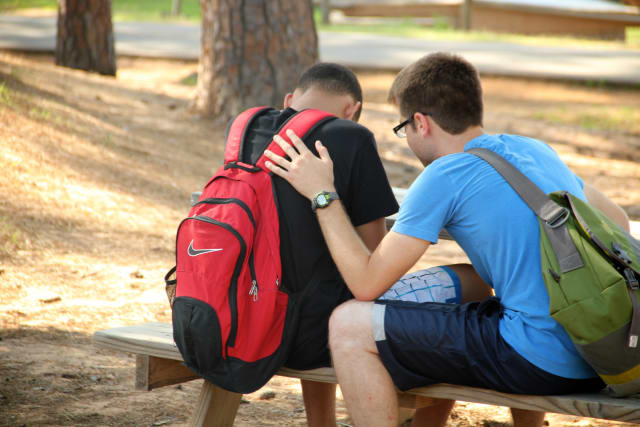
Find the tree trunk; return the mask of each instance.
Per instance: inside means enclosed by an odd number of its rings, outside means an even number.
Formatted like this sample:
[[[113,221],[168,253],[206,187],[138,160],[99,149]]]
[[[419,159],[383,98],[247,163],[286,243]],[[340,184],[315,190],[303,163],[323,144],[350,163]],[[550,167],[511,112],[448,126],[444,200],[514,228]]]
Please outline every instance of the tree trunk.
[[[181,0],[173,0],[172,3],[172,8],[171,15],[176,16],[180,15],[181,11]]]
[[[472,0],[464,0],[463,4],[462,5],[462,26],[465,31],[469,31],[471,28],[472,22],[471,24],[472,18]]]
[[[200,0],[203,18],[201,48],[196,95],[191,105],[196,112],[209,116],[218,116],[225,121],[247,108],[260,105],[281,106],[285,94],[292,89],[302,71],[318,60],[318,41],[313,17],[311,0]]]
[[[97,72],[106,75],[116,75],[116,62],[114,48],[114,41],[111,17],[111,0],[58,0],[58,14],[56,56],[56,64],[71,68]]]
[[[322,12],[322,23],[326,25],[330,23],[330,0],[322,0],[321,6]]]

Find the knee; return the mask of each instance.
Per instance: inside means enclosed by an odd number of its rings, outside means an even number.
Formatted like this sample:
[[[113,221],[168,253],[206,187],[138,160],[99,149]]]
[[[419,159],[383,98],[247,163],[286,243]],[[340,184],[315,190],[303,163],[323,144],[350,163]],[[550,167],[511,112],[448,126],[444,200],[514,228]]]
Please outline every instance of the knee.
[[[347,301],[334,309],[329,320],[329,343],[331,347],[332,341],[335,341],[337,337],[343,337],[349,333],[348,322],[349,317],[352,310],[353,301]]]
[[[370,307],[373,303],[360,302],[353,299],[342,304],[335,309],[331,315],[329,321],[329,345],[332,352],[345,347],[350,347],[357,346],[359,341],[366,336],[367,331],[371,329],[370,322]]]

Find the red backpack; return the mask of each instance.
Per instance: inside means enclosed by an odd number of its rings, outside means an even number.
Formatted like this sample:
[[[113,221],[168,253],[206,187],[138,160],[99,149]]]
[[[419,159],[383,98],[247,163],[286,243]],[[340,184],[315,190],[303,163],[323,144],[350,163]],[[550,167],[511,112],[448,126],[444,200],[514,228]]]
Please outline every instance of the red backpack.
[[[227,390],[242,393],[250,393],[262,387],[284,363],[288,350],[285,345],[293,309],[289,293],[282,287],[278,212],[270,172],[264,165],[266,158],[263,154],[254,166],[240,161],[246,131],[254,119],[271,109],[257,106],[244,112],[232,122],[227,138],[224,165],[207,183],[198,202],[193,205],[187,218],[179,224],[176,240],[176,266],[165,277],[168,287],[175,284],[175,298],[173,302],[173,337],[187,367],[207,380]],[[334,116],[319,110],[304,110],[291,117],[277,132],[283,137],[288,128],[304,138],[317,125]],[[272,141],[268,149],[283,156],[283,150]],[[175,270],[177,282],[169,279]]]

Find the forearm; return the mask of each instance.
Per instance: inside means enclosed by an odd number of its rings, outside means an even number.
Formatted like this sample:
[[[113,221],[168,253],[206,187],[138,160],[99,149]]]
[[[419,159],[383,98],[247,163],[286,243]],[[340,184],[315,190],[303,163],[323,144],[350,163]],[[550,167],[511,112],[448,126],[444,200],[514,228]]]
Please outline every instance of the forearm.
[[[318,208],[316,212],[324,237],[333,258],[347,285],[357,299],[364,300],[372,300],[380,296],[414,264],[429,246],[429,242],[391,232],[385,234],[381,227],[379,235],[382,240],[372,252],[369,251],[353,226],[340,202],[334,202],[323,208]],[[320,157],[316,157],[293,132],[287,132],[295,149],[280,137],[276,135],[274,139],[291,160],[286,159],[268,150],[264,153],[270,160],[264,165],[275,174],[287,180],[302,195],[312,200],[321,192],[334,192],[333,164],[325,147],[317,140],[316,147]],[[359,230],[366,234],[368,243],[372,246],[378,232],[365,226]],[[383,220],[377,225],[384,226]]]
[[[362,300],[371,300],[379,296],[374,283],[366,278],[373,276],[368,271],[371,258],[371,253],[367,248],[351,223],[341,202],[335,202],[323,209],[317,209],[317,216],[324,237],[333,259],[347,285],[356,298]]]

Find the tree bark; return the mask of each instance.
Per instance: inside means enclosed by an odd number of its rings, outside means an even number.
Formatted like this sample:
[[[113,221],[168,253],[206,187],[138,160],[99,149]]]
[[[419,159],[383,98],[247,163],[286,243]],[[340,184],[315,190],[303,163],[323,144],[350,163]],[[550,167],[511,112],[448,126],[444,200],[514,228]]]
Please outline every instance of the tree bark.
[[[472,24],[472,0],[464,0],[462,6],[462,26],[465,31],[470,31]]]
[[[322,12],[322,23],[326,25],[330,23],[330,0],[322,0],[321,6]]]
[[[318,41],[313,15],[311,0],[200,0],[203,18],[201,49],[196,94],[191,107],[202,115],[219,117],[225,121],[247,108],[259,105],[280,106],[286,93],[292,89],[302,71],[318,60]]]
[[[182,5],[181,0],[173,0],[172,3],[172,8],[171,15],[176,16],[180,15],[181,11],[181,7]]]
[[[111,0],[58,0],[58,10],[56,56],[56,64],[71,68],[97,72],[101,74],[116,76],[116,61],[114,47],[114,40],[111,16]]]

